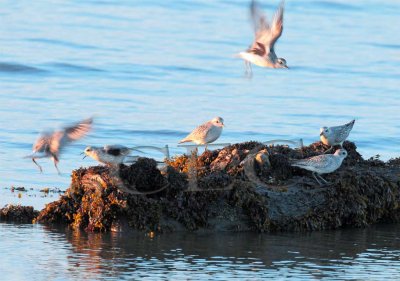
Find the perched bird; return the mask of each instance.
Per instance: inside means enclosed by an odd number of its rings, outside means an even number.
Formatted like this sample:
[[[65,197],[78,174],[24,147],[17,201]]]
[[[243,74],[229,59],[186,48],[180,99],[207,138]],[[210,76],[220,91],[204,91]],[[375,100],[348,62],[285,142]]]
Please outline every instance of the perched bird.
[[[320,128],[320,138],[322,143],[328,146],[332,146],[325,153],[329,151],[333,148],[334,145],[339,145],[342,147],[343,143],[347,138],[349,136],[350,132],[352,129],[355,122],[355,120],[352,120],[352,121],[346,124],[340,126],[330,127],[324,127]]]
[[[42,172],[42,167],[37,163],[35,159],[41,158],[45,158],[50,157],[53,161],[58,173],[60,174],[60,172],[57,165],[59,161],[60,153],[65,146],[71,142],[79,139],[85,136],[89,132],[92,127],[93,119],[89,118],[79,122],[71,126],[63,128],[62,130],[42,133],[34,144],[33,147],[33,153],[24,158],[31,158],[34,163],[39,167],[40,172]]]
[[[224,122],[223,118],[219,117],[216,117],[211,120],[201,125],[196,128],[186,137],[179,142],[180,143],[189,142],[193,142],[197,144],[198,145],[206,145],[205,149],[207,149],[207,144],[211,143],[218,139],[220,136],[222,132],[222,130],[224,126]]]
[[[341,165],[343,161],[347,156],[347,151],[344,149],[337,149],[334,154],[325,154],[312,157],[304,159],[296,160],[290,165],[311,171],[313,175],[317,182],[321,185],[321,183],[318,179],[317,176],[325,183],[329,183],[320,175],[333,172],[338,169]]]
[[[242,58],[245,62],[246,70],[246,74],[251,75],[251,63],[262,67],[279,68],[289,68],[286,63],[286,60],[282,58],[278,58],[275,53],[274,46],[282,33],[283,25],[284,1],[281,2],[277,10],[271,23],[270,24],[263,14],[257,2],[253,0],[250,5],[251,17],[253,22],[255,33],[255,38],[250,48],[245,51],[239,53],[238,57]]]
[[[82,158],[86,158],[87,155],[94,159],[100,162],[110,166],[114,166],[123,163],[125,157],[129,155],[132,151],[136,151],[141,152],[140,150],[133,148],[129,148],[125,146],[121,145],[107,145],[103,147],[88,146],[84,151],[85,156]]]

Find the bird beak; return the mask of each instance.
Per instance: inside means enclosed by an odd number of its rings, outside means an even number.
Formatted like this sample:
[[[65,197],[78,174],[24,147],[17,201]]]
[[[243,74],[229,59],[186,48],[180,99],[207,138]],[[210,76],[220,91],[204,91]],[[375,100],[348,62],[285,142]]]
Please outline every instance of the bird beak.
[[[286,64],[285,67],[286,69],[290,69]]]
[[[322,132],[321,131],[320,136],[323,136],[325,134]]]
[[[85,154],[83,158],[81,159],[85,159],[87,155]],[[83,152],[81,153],[79,154],[82,155],[85,153]]]

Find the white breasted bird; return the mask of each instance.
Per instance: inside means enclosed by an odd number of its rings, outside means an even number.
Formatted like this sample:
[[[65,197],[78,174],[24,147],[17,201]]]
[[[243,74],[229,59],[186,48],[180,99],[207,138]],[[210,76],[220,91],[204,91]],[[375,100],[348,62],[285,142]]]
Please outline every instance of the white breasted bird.
[[[211,120],[201,125],[196,128],[186,137],[178,143],[193,142],[198,145],[206,145],[206,150],[207,148],[207,144],[211,143],[218,139],[220,136],[222,132],[222,130],[224,126],[224,122],[223,118],[219,117],[216,117]]]
[[[23,158],[31,158],[34,163],[39,167],[40,172],[42,172],[42,167],[37,163],[35,159],[42,158],[52,158],[53,161],[58,173],[60,174],[60,172],[57,165],[59,161],[59,157],[62,150],[65,146],[71,142],[79,139],[85,136],[89,132],[92,127],[93,119],[89,118],[81,121],[71,126],[62,129],[57,131],[49,132],[42,133],[34,144],[33,147],[33,153]]]
[[[346,140],[350,133],[354,125],[355,121],[356,120],[352,120],[352,121],[346,124],[338,126],[330,127],[324,127],[320,128],[320,138],[322,143],[328,146],[332,147],[325,152],[325,153],[331,150],[333,146],[338,145],[342,146],[344,141]]]
[[[113,166],[117,165],[122,164],[124,160],[132,151],[136,151],[141,152],[140,150],[134,148],[130,148],[122,145],[105,145],[104,147],[100,147],[90,146],[86,147],[83,153],[85,154],[84,159],[87,155],[94,159],[109,166]]]
[[[325,183],[329,183],[320,175],[322,174],[331,173],[338,169],[341,165],[343,161],[347,156],[347,152],[344,148],[336,150],[334,154],[325,154],[303,159],[293,161],[291,165],[297,167],[311,171],[316,181],[321,185],[321,182],[317,179],[319,178]]]
[[[246,70],[246,74],[251,75],[251,63],[252,63],[261,67],[278,68],[289,68],[286,63],[286,60],[282,58],[278,58],[274,51],[275,44],[281,35],[283,30],[284,1],[281,2],[275,14],[271,23],[270,24],[262,12],[257,2],[253,0],[250,6],[251,17],[253,22],[255,34],[255,38],[250,48],[245,51],[239,53],[237,56],[241,58],[245,61]]]

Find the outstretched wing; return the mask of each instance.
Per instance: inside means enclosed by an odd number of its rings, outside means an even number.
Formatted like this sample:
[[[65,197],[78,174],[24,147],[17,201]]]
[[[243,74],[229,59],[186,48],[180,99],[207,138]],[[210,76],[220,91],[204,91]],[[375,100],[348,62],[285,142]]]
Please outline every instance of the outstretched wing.
[[[50,143],[52,134],[47,132],[41,134],[33,145],[33,149],[32,147],[34,153],[39,152],[46,152],[49,148]]]
[[[282,34],[283,26],[284,1],[281,2],[275,14],[271,26],[268,22],[266,18],[262,12],[257,2],[253,0],[250,7],[251,15],[255,31],[255,40],[249,50],[251,52],[261,56],[267,55],[274,47],[275,43]]]
[[[77,123],[72,126],[64,128],[64,130],[54,132],[51,139],[50,146],[50,150],[52,154],[57,155],[62,147],[68,143],[79,139],[83,137],[90,131],[92,127],[93,119],[89,118]]]

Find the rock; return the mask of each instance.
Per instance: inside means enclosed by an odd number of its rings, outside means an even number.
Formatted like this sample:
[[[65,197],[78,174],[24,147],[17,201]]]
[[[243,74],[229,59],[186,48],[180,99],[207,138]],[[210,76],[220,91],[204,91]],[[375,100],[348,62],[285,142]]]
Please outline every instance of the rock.
[[[158,170],[154,160],[145,158],[130,166],[121,165],[117,170],[101,166],[77,169],[73,172],[71,186],[58,201],[50,203],[40,213],[36,221],[42,223],[63,223],[90,231],[145,231],[149,233],[177,231],[253,231],[263,232],[280,231],[303,231],[340,228],[345,226],[360,227],[379,222],[400,222],[400,160],[395,159],[385,163],[376,158],[366,160],[361,157],[353,143],[345,141],[344,146],[349,155],[344,161],[341,168],[325,177],[332,184],[320,187],[312,177],[310,172],[290,166],[290,160],[305,158],[323,153],[327,148],[320,143],[316,143],[301,149],[292,149],[286,146],[267,146],[255,141],[231,145],[219,150],[205,152],[201,155],[180,156],[168,161],[162,171]]]
[[[0,210],[0,221],[18,222],[21,223],[32,223],[33,219],[40,213],[32,208],[34,207],[28,206],[12,205],[8,205],[1,209]]]

